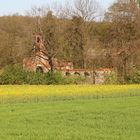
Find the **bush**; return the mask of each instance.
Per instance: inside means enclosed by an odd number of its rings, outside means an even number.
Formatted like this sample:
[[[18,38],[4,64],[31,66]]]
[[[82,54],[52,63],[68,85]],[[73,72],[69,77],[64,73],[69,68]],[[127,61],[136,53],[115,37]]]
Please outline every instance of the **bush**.
[[[64,79],[60,72],[49,72],[44,75],[46,75],[47,83],[46,84],[50,85],[54,84],[55,85],[59,85],[64,83]]]
[[[0,84],[24,84],[26,80],[27,75],[26,72],[22,70],[22,67],[18,65],[13,65],[15,66],[9,65],[11,66],[6,67],[3,72],[0,76]]]
[[[63,84],[81,84],[85,82],[85,77],[79,76],[73,75],[75,76],[70,76],[64,77],[63,82]]]
[[[56,72],[54,73],[48,72],[50,73],[33,72],[28,72],[23,70],[22,67],[23,66],[17,65],[11,65],[5,68],[3,73],[0,76],[0,84],[6,85],[7,84],[14,84],[12,85],[18,84],[16,85],[27,84],[35,85],[42,84],[61,84],[63,80],[63,78],[60,73]]]
[[[131,84],[140,84],[140,71],[135,71],[135,72],[128,76],[127,79],[128,83]]]
[[[59,72],[54,72],[42,73],[38,71],[39,72],[30,72],[24,71],[21,65],[10,65],[4,69],[4,71],[0,76],[0,84],[2,85],[6,85],[10,84],[15,85],[27,84],[34,85],[55,85],[76,84],[81,83],[84,79],[82,77],[78,76],[61,76],[63,75]]]
[[[118,84],[117,74],[114,72],[112,72],[105,75],[105,84]]]

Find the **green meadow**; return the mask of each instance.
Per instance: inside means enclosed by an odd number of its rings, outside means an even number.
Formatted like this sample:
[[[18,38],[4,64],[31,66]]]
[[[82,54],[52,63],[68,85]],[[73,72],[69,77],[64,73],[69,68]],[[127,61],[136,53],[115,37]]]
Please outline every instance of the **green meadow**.
[[[0,86],[0,140],[139,140],[140,138],[140,85],[114,86],[88,86],[84,85],[75,86],[77,85],[61,86],[28,86],[25,85],[21,86]]]

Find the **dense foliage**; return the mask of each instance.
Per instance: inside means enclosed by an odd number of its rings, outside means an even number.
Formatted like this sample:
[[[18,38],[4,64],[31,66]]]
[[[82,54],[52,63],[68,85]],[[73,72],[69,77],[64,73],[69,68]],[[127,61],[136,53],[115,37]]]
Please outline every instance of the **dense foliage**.
[[[4,71],[0,76],[0,84],[2,85],[6,85],[10,84],[15,85],[21,85],[25,84],[36,85],[41,85],[39,84],[45,85],[49,85],[53,84],[58,85],[63,84],[61,85],[68,84],[77,84],[85,80],[83,78],[79,76],[62,76],[63,75],[59,72],[50,72],[46,73],[36,72],[30,72],[24,71],[22,67],[19,65],[10,65],[5,68]]]
[[[133,84],[133,83],[138,84],[140,84],[140,71],[136,71],[132,73],[132,74],[127,77],[127,79],[128,83]]]

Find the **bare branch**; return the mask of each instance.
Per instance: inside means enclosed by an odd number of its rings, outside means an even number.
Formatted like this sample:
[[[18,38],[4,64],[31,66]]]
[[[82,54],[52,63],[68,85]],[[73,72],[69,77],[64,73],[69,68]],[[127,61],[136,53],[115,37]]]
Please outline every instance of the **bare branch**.
[[[68,3],[68,1],[62,11],[63,18],[64,17],[70,18],[74,16],[81,17],[86,21],[91,21],[95,20],[95,19],[98,15],[99,6],[97,2],[95,1],[97,0],[74,0],[74,2],[72,3]]]

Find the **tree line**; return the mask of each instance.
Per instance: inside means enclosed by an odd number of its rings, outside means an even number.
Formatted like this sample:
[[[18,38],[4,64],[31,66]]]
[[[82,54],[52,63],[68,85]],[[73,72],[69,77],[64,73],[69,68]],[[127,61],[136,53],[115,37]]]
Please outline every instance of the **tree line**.
[[[132,0],[119,0],[109,7],[101,21],[97,20],[100,15],[98,15],[98,9],[100,9],[96,1],[94,0],[76,0],[72,5],[68,4],[66,6],[55,9],[47,8],[38,8],[36,7],[31,10],[28,15],[22,16],[17,14],[10,16],[6,16],[0,17],[0,51],[1,55],[0,64],[0,68],[3,68],[8,65],[14,65],[12,64],[22,63],[22,59],[30,55],[32,51],[34,42],[34,34],[41,33],[44,39],[44,44],[48,51],[49,59],[50,61],[55,57],[59,59],[73,62],[75,68],[89,69],[104,68],[112,68],[117,72],[118,80],[122,83],[126,83],[131,80],[135,82],[139,79],[140,75],[139,71],[140,69],[140,14],[140,1]]]

